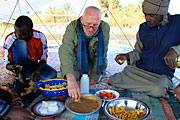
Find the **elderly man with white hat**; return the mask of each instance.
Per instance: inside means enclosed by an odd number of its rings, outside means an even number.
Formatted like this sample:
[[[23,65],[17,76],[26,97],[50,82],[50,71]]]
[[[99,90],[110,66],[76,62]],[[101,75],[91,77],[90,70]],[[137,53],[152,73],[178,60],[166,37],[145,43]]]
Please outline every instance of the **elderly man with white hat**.
[[[144,0],[142,6],[142,10],[145,16],[146,22],[142,23],[139,28],[137,35],[137,39],[134,50],[126,54],[121,54],[117,55],[115,59],[117,63],[122,64],[126,60],[128,61],[128,65],[126,66],[122,72],[112,75],[109,80],[108,83],[113,86],[123,88],[134,91],[142,92],[148,95],[155,97],[163,97],[167,98],[169,97],[167,93],[173,86],[172,78],[174,77],[174,73],[177,66],[176,58],[180,53],[180,15],[169,15],[168,10],[170,0]],[[174,90],[175,98],[180,100],[180,84]]]

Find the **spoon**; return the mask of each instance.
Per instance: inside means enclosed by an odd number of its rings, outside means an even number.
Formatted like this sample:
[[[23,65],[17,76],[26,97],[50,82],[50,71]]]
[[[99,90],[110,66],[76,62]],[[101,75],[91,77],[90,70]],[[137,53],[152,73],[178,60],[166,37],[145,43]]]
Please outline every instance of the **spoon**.
[[[105,103],[105,100],[103,99],[102,107],[104,107]]]
[[[102,107],[104,107],[107,97],[105,97],[101,100],[103,100]]]

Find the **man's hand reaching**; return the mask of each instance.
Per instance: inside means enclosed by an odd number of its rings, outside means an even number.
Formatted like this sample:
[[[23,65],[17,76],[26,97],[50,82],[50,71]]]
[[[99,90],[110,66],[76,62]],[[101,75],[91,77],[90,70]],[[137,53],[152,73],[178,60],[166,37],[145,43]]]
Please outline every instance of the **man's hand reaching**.
[[[41,78],[40,72],[38,71],[34,71],[31,76],[31,79],[36,82],[37,80],[38,82]]]
[[[67,81],[68,85],[68,91],[69,97],[70,95],[73,99],[78,100],[80,99],[80,88],[76,81],[76,80],[73,74],[66,74]]]
[[[174,90],[174,96],[175,94],[174,98],[180,101],[180,83]]]
[[[116,56],[115,60],[118,64],[122,65],[128,58],[128,54],[120,54]]]
[[[35,120],[35,116],[34,116],[28,111],[22,108],[16,107],[17,106],[12,106],[10,110],[7,115],[7,117],[11,118],[13,120]]]
[[[14,64],[7,64],[6,68],[9,70],[11,70],[13,72],[20,73],[21,69],[22,71],[23,66]]]

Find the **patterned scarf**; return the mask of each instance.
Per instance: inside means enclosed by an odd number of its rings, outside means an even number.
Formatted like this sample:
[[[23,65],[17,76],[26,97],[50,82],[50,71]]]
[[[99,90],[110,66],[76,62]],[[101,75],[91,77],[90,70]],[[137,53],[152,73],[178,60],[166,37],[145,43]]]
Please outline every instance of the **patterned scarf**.
[[[77,70],[80,71],[81,74],[88,74],[88,57],[86,43],[86,39],[91,39],[98,35],[98,38],[99,42],[98,40],[97,55],[97,74],[102,74],[104,72],[105,68],[105,47],[104,42],[103,35],[101,27],[101,25],[99,25],[99,27],[95,34],[94,35],[90,37],[86,35],[85,34],[82,30],[83,30],[81,20],[80,22],[80,17],[77,21],[76,31],[78,32],[78,41],[77,58]]]

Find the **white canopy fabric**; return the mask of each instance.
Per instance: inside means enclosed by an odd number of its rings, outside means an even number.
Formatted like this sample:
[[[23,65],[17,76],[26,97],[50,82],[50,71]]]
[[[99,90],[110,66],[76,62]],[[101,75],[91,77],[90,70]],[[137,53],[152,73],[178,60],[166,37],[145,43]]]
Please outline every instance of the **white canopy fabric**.
[[[53,0],[0,0],[0,23],[3,22],[8,22],[10,18],[11,17],[10,23],[11,21],[12,23],[12,19],[15,17],[22,15],[31,10],[39,7],[50,2],[55,1]],[[12,18],[11,16],[11,15],[13,14]],[[14,14],[13,12],[14,10]]]

